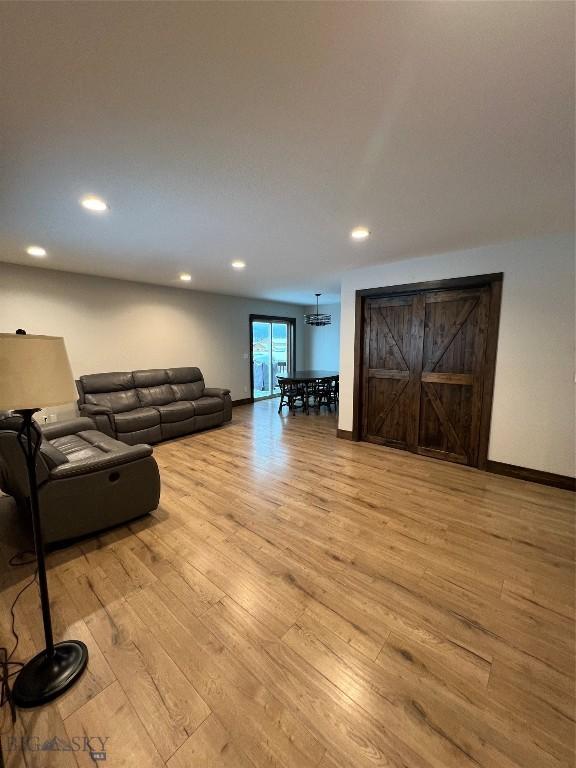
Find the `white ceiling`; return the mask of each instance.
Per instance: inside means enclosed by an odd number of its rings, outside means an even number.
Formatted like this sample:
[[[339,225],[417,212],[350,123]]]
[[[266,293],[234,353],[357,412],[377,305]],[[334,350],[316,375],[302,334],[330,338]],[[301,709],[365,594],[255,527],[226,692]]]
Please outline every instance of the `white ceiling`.
[[[119,3],[2,2],[0,9],[2,84],[0,210],[0,260],[171,285],[183,269],[193,274],[190,288],[311,303],[316,290],[337,297],[341,271],[371,263],[571,229],[573,225],[574,4],[558,2],[336,2]],[[104,196],[112,208],[106,216],[91,215],[78,206],[78,198],[89,191]],[[373,230],[371,241],[356,245],[347,238],[351,227],[362,224]],[[23,252],[30,243],[46,246],[50,257],[36,262]],[[228,267],[232,259],[244,259],[249,266],[242,274]]]

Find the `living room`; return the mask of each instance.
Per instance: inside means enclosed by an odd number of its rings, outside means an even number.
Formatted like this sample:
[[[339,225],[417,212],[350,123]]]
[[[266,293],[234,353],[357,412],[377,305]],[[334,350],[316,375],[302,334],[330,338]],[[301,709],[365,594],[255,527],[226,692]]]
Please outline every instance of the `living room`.
[[[92,765],[217,768],[391,766],[421,768],[574,766],[575,253],[574,107],[575,5],[564,2],[382,2],[72,3],[0,1],[2,91],[0,221],[0,767]]]

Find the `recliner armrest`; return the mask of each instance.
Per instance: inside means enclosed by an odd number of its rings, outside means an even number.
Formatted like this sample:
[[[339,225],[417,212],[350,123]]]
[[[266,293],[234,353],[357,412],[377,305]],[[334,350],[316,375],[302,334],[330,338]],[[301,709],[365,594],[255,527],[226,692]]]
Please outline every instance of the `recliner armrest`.
[[[222,399],[227,395],[230,395],[230,389],[226,388],[205,388],[203,394],[204,396],[211,397],[218,397]]]
[[[132,446],[127,446],[125,451],[111,453],[105,456],[93,459],[71,462],[57,466],[51,470],[50,475],[51,480],[63,479],[109,469],[137,460],[151,456],[153,452],[151,446],[144,444]]]
[[[90,429],[94,429],[94,424],[91,419],[80,417],[78,418],[44,426],[42,428],[42,434],[45,439],[50,440],[56,439],[56,438],[76,433]]]

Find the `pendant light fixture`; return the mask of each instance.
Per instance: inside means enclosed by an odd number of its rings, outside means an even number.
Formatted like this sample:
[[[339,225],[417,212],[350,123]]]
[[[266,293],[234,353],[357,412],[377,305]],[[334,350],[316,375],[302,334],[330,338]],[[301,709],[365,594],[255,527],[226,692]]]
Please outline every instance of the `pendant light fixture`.
[[[319,297],[323,294],[319,293],[316,293],[316,313],[306,314],[304,316],[305,324],[313,326],[326,326],[331,324],[331,314],[323,314],[319,313],[318,303]]]

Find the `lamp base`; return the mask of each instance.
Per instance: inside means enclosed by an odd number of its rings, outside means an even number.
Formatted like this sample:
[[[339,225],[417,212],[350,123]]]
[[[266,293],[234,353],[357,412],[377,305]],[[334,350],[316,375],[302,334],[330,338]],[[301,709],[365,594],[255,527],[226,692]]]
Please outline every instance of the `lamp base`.
[[[54,655],[50,658],[46,650],[42,651],[30,660],[22,669],[17,676],[13,689],[13,701],[19,708],[29,708],[42,705],[58,697],[74,684],[81,675],[86,667],[88,659],[88,651],[86,646],[83,642],[74,640],[57,643],[54,647]]]

